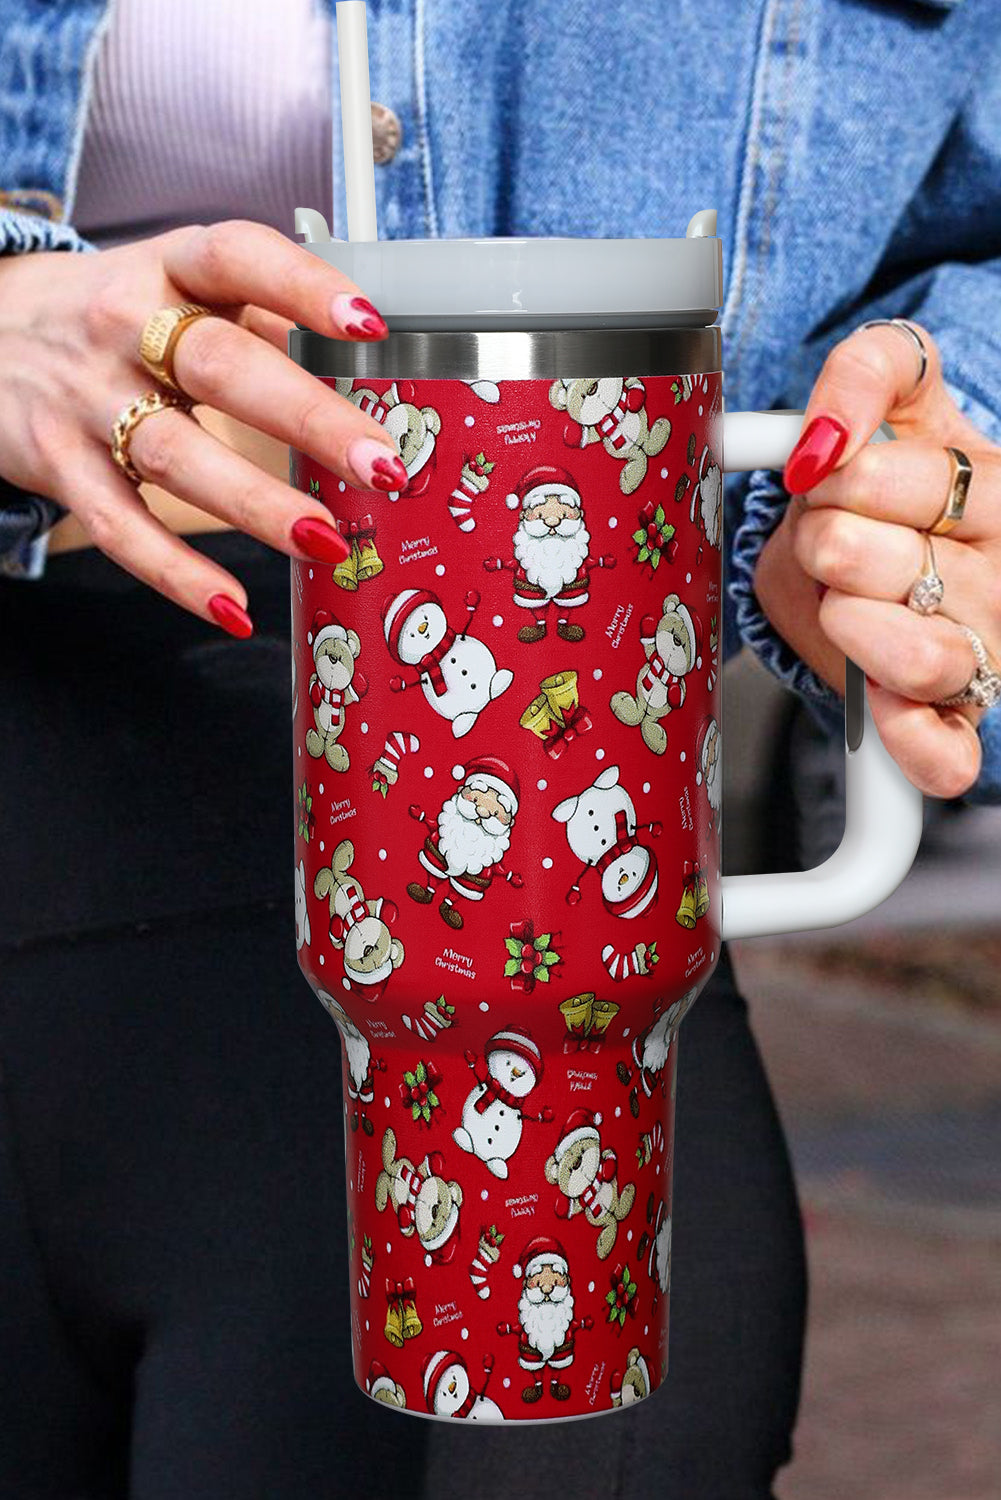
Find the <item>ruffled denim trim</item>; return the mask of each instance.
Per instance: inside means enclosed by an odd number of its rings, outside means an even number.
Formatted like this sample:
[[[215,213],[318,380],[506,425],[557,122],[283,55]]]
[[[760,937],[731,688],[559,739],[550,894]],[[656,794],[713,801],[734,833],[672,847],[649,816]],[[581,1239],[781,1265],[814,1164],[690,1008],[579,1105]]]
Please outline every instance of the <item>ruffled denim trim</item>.
[[[754,570],[762,548],[782,518],[788,499],[773,471],[757,470],[750,474],[741,521],[734,534],[730,554],[727,590],[735,608],[735,624],[741,639],[784,686],[802,698],[825,732],[838,737],[843,736],[844,712],[842,699],[803,662],[775,630],[763,612],[753,588]]]

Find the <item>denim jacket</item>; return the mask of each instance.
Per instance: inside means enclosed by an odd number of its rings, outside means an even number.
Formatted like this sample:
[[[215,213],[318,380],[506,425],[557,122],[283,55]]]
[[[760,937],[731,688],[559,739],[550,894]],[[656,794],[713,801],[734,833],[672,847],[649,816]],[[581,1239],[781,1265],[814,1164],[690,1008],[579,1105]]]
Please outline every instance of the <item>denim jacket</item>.
[[[992,441],[1001,441],[1001,33],[995,0],[635,0],[626,5],[585,6],[566,0],[368,0],[372,93],[400,117],[404,142],[391,162],[376,169],[380,232],[387,238],[511,235],[678,236],[696,208],[715,205],[724,249],[725,295],[721,316],[729,410],[801,407],[830,347],[866,317],[912,315],[935,334],[955,402]],[[0,252],[88,248],[70,226],[93,59],[110,11],[107,0],[0,0],[0,205]],[[754,563],[787,503],[777,475],[762,471],[727,482],[727,650],[743,641],[831,727],[839,717],[840,702],[771,629],[752,590]],[[0,494],[0,548],[10,575],[32,576],[44,565],[44,533],[58,511],[51,503],[10,490]],[[973,797],[1001,801],[1001,706],[983,720],[984,768]],[[50,217],[23,212],[40,192],[59,201]],[[346,239],[346,211],[339,183],[331,232]],[[334,162],[340,160],[339,111],[333,110]]]

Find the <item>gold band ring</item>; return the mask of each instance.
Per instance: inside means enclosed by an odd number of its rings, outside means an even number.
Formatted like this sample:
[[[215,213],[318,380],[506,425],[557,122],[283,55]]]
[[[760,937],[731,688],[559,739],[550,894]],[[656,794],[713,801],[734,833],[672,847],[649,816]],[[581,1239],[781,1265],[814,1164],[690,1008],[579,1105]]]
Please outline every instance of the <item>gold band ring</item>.
[[[952,531],[963,517],[973,470],[969,459],[959,448],[947,447],[945,451],[949,457],[952,469],[949,490],[945,503],[937,519],[927,530],[931,535],[945,535]]]
[[[132,464],[130,456],[130,443],[136,429],[145,418],[161,411],[174,408],[190,413],[191,403],[187,397],[156,389],[142,395],[120,411],[113,424],[110,448],[112,457],[125,476],[137,486],[145,481]]]
[[[173,363],[176,347],[182,333],[195,321],[202,317],[214,315],[211,309],[199,304],[183,304],[156,310],[146,321],[141,332],[138,348],[139,358],[150,374],[161,384],[178,393],[185,394],[174,373]]]

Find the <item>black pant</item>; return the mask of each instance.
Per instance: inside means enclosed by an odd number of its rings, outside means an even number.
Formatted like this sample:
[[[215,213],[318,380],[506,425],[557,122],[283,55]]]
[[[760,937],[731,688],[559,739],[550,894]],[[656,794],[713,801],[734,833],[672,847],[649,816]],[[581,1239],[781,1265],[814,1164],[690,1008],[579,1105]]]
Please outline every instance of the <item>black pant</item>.
[[[298,974],[284,869],[291,879],[287,566],[246,539],[220,536],[199,543],[249,583],[259,632],[250,647],[226,640],[157,599],[93,553],[53,559],[43,583],[0,592],[0,701],[5,705],[0,755],[6,882],[0,905],[0,1500],[363,1500],[642,1495],[672,1500],[759,1500],[788,1456],[799,1387],[805,1292],[802,1234],[785,1144],[727,959],[682,1026],[679,1054],[670,1372],[664,1387],[630,1412],[536,1429],[432,1423],[391,1412],[357,1392],[351,1373],[342,1110],[337,1032]]]
[[[5,1089],[0,1198],[0,1494],[36,1497],[134,1496],[139,1500],[326,1500],[330,1497],[542,1497],[568,1486],[576,1496],[766,1497],[776,1468],[787,1458],[798,1393],[804,1302],[801,1231],[785,1150],[741,1001],[725,964],[684,1023],[680,1039],[670,1371],[665,1387],[629,1414],[532,1430],[435,1425],[389,1412],[358,1393],[351,1377],[342,1117],[337,1032],[296,972],[290,910],[250,904],[244,911],[38,945],[5,955],[1,1046]]]

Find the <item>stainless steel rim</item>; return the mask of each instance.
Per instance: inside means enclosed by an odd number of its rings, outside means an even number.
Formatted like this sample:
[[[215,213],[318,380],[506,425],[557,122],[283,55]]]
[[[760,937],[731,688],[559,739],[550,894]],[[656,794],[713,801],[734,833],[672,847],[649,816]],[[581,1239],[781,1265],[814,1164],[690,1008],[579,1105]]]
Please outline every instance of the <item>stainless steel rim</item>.
[[[308,372],[321,377],[491,380],[599,376],[698,374],[721,370],[721,332],[716,326],[705,328],[629,328],[485,331],[394,331],[384,340],[372,344],[327,338],[296,327],[289,335],[289,356]]]

